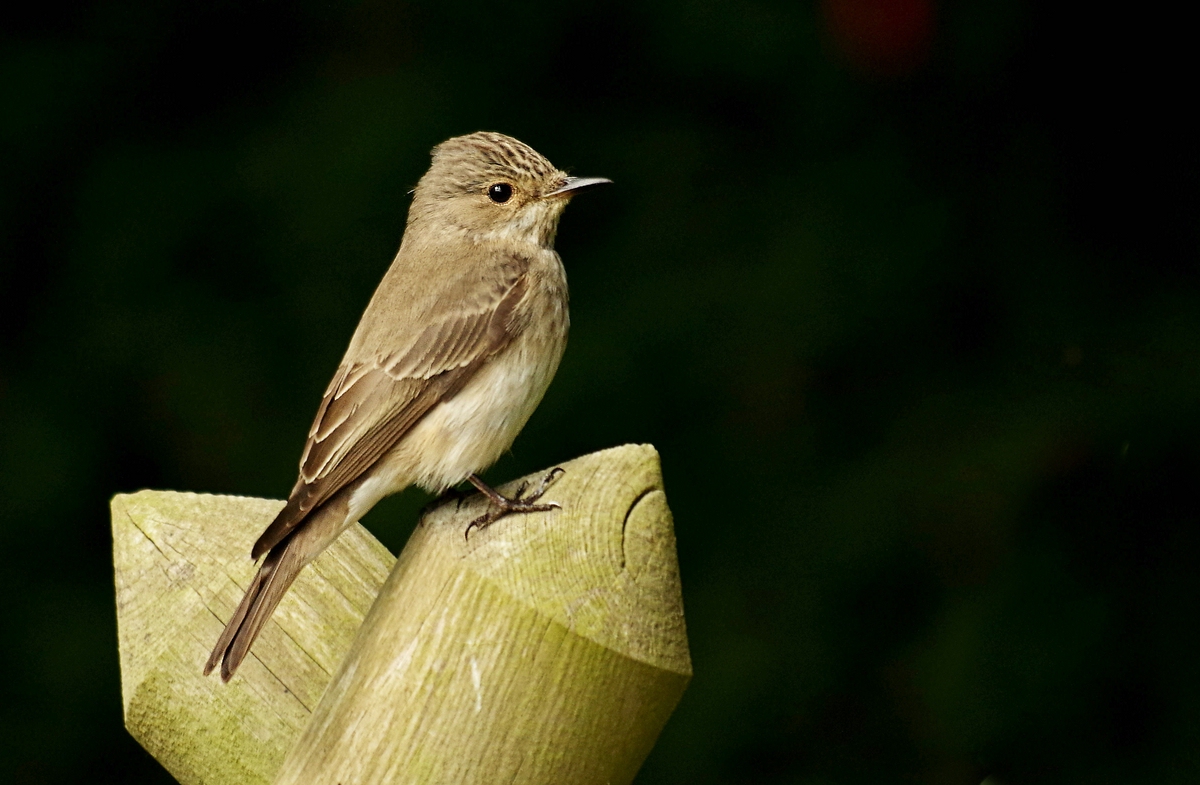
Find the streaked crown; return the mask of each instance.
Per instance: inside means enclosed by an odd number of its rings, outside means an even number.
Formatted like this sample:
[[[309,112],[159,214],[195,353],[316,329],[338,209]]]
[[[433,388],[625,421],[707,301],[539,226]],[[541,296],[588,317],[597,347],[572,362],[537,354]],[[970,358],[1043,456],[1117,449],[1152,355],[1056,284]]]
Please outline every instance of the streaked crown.
[[[516,180],[527,187],[536,186],[556,187],[566,175],[557,170],[546,158],[524,143],[514,138],[496,132],[478,132],[452,138],[432,149],[432,165],[418,187],[429,186],[433,198],[446,198],[457,194],[479,192],[495,182]]]
[[[431,241],[442,242],[457,236],[476,243],[494,239],[552,247],[559,217],[572,193],[569,188],[570,178],[529,146],[509,136],[492,132],[478,132],[447,140],[433,149],[430,169],[418,182],[410,209],[405,242]]]

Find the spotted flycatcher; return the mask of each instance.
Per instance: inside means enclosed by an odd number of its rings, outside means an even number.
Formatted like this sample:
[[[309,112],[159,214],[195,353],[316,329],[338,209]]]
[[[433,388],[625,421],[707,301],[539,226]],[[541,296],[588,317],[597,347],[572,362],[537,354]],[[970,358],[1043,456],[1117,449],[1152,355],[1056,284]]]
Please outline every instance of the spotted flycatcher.
[[[415,484],[438,494],[465,480],[489,497],[493,508],[470,525],[482,528],[507,513],[551,509],[537,502],[554,473],[527,497],[504,498],[476,476],[506,451],[539,403],[560,362],[568,332],[568,294],[564,269],[553,244],[560,215],[572,195],[609,179],[569,177],[527,145],[499,133],[481,132],[450,139],[433,149],[431,166],[416,186],[401,247],[367,307],[319,407],[300,460],[300,474],[286,505],[253,545],[252,559],[267,554],[204,667],[207,675],[220,662],[222,679],[229,680],[300,570],[381,499]]]

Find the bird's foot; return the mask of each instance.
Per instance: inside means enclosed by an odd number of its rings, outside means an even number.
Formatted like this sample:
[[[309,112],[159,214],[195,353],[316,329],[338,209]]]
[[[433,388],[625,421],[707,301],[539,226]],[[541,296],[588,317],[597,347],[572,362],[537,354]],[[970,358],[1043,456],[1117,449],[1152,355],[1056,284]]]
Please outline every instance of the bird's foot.
[[[521,484],[513,498],[507,498],[487,485],[474,474],[468,475],[468,481],[492,502],[493,508],[486,513],[473,520],[467,527],[463,537],[468,538],[472,529],[482,530],[501,518],[513,513],[521,513],[545,511],[560,509],[561,505],[554,502],[542,504],[537,503],[552,483],[565,472],[561,467],[557,467],[546,474],[533,492],[527,496],[523,496],[528,486],[527,482]]]

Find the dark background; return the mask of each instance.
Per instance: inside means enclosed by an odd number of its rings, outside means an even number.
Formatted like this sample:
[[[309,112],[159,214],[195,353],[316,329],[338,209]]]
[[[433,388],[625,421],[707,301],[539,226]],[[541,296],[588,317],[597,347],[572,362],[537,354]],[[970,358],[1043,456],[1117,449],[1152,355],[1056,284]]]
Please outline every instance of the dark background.
[[[1097,6],[987,0],[828,0],[818,4],[733,0],[609,4],[157,1],[10,6],[0,30],[0,629],[0,779],[17,783],[167,783],[168,777],[122,729],[107,499],[145,487],[282,497],[292,485],[304,433],[359,315],[399,243],[410,190],[439,140],[483,128],[513,134],[577,174],[611,176],[619,185],[575,200],[558,235],[572,284],[573,337],[555,384],[509,456],[487,475],[497,482],[620,442],[651,442],[659,448],[676,523],[696,676],[637,783],[870,783],[1197,782],[1200,778],[1195,489],[1200,479],[1200,271],[1194,27],[1148,6],[1108,16]],[[414,491],[380,505],[365,522],[398,549],[427,497]]]

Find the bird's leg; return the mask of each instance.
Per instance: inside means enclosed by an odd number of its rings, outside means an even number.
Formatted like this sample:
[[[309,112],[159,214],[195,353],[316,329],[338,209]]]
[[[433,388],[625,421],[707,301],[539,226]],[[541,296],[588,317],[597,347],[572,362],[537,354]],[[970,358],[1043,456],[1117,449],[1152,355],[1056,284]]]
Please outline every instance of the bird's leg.
[[[556,467],[545,476],[534,491],[527,496],[522,497],[528,484],[523,483],[511,499],[504,496],[486,484],[474,473],[468,475],[467,480],[493,503],[494,508],[470,522],[463,536],[468,537],[471,530],[485,528],[501,518],[509,514],[552,510],[561,508],[559,504],[552,502],[544,504],[536,503],[555,480],[565,472],[561,467]]]

